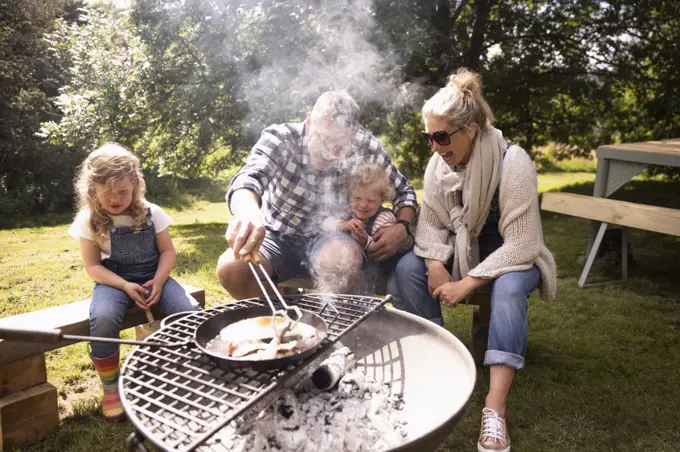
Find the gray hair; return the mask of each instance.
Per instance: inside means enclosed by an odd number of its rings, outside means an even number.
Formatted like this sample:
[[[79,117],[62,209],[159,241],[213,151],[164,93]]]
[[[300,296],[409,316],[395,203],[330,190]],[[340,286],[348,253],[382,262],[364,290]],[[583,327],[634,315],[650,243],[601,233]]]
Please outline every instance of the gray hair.
[[[311,117],[314,122],[321,119],[326,120],[331,120],[337,126],[342,128],[355,127],[359,121],[359,107],[353,98],[345,91],[329,91],[324,93],[320,96],[315,104],[311,113]]]
[[[482,93],[481,81],[478,74],[466,68],[462,68],[449,77],[448,83],[426,102],[422,109],[423,122],[429,117],[444,118],[450,125],[467,127],[470,123],[475,123],[482,129],[493,122],[493,113]]]

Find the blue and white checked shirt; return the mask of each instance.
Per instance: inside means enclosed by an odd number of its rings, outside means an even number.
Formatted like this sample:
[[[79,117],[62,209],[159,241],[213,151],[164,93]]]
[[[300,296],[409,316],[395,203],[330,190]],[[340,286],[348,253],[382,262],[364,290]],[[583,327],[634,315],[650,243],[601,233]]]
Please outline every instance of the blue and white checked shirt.
[[[406,206],[418,209],[416,194],[413,188],[395,166],[377,138],[360,126],[346,157],[329,170],[319,171],[311,161],[308,149],[305,122],[274,125],[266,128],[252,150],[244,166],[231,182],[226,198],[228,206],[234,191],[245,188],[253,191],[264,203],[264,218],[267,229],[284,233],[306,233],[319,231],[323,220],[331,215],[339,216],[349,208],[348,182],[351,170],[362,163],[372,163],[383,166],[395,188],[395,197],[392,201],[394,213]]]

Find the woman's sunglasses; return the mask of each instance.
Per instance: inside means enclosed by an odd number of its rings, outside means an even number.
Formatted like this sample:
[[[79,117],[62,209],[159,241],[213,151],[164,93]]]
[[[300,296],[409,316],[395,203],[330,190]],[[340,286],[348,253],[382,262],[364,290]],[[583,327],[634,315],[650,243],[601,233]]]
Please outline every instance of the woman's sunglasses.
[[[422,131],[422,135],[426,140],[431,147],[435,141],[439,146],[448,146],[451,142],[450,137],[457,133],[459,131],[463,129],[463,127],[461,127],[450,134],[445,131],[438,131],[431,134],[426,133]]]

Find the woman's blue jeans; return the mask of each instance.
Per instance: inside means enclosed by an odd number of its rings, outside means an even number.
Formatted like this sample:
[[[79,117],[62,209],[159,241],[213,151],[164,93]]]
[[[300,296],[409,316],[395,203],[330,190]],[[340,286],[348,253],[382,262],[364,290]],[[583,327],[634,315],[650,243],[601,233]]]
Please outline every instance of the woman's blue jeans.
[[[506,273],[492,281],[491,304],[491,315],[487,348],[484,364],[488,366],[500,364],[517,369],[522,369],[527,345],[528,327],[527,317],[528,297],[539,285],[540,275],[538,269],[534,266],[530,270]],[[429,295],[427,284],[426,266],[423,260],[412,251],[400,260],[388,283],[388,292],[395,296],[395,307],[430,320],[439,325],[444,325],[440,303]]]
[[[96,284],[93,290],[90,306],[90,334],[93,336],[113,338],[119,338],[126,311],[135,304],[124,291],[102,284]],[[170,276],[163,287],[161,296],[157,305],[165,316],[178,312],[198,310],[199,306],[196,300],[186,293],[185,289]],[[99,342],[91,342],[92,356],[96,358],[106,358],[119,351],[119,345]]]

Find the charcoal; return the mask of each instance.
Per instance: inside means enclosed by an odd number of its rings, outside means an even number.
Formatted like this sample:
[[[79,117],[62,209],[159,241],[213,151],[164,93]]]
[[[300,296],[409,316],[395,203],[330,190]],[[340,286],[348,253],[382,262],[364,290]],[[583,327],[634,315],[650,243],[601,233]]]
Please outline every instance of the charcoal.
[[[256,420],[248,431],[240,430],[228,425],[220,433],[222,444],[230,446],[231,450],[242,452],[309,452],[321,450],[329,450],[341,452],[364,452],[381,451],[397,447],[409,441],[404,413],[404,401],[402,395],[390,393],[390,385],[377,381],[357,368],[348,372],[339,380],[336,389],[322,392],[303,390],[310,385],[300,385],[295,392],[289,391],[282,393],[270,410],[263,411],[262,417]]]

